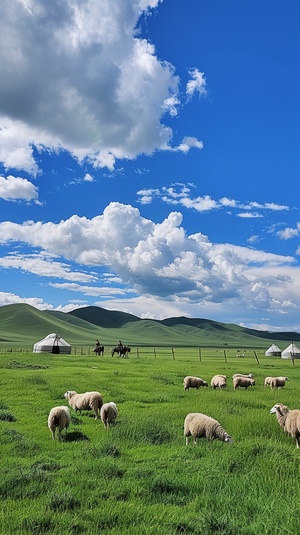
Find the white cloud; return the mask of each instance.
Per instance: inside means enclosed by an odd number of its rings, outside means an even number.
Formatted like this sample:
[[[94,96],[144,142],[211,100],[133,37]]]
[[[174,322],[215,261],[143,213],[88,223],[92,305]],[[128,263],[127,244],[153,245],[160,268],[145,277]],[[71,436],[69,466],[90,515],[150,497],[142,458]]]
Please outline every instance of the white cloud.
[[[262,218],[263,216],[263,215],[257,212],[242,212],[237,214],[237,217],[244,218]]]
[[[57,0],[2,0],[0,26],[0,159],[6,169],[14,167],[36,175],[39,171],[33,148],[44,150],[67,150],[81,162],[86,159],[96,168],[103,167],[113,170],[116,159],[133,158],[142,153],[151,154],[157,150],[173,150],[171,144],[173,132],[170,127],[163,124],[162,118],[166,111],[174,118],[177,114],[180,103],[179,78],[170,62],[158,60],[154,46],[138,36],[137,26],[141,14],[148,14],[160,4],[159,0],[96,0],[65,0],[61,2]],[[188,85],[189,95],[195,91],[204,94],[205,82],[199,70],[191,70],[192,79]],[[187,152],[191,147],[202,148],[202,143],[192,138],[187,139],[175,149]]]
[[[270,211],[289,210],[289,206],[270,203],[260,204],[256,202],[251,202],[246,204],[234,199],[226,197],[219,199],[214,199],[207,195],[195,197],[191,196],[191,184],[187,185],[180,183],[176,183],[169,187],[164,186],[160,189],[143,189],[136,192],[139,197],[140,204],[150,204],[156,198],[168,204],[179,205],[200,212],[206,212],[217,209],[230,208],[240,210],[249,210],[237,213],[236,216],[242,218],[260,218],[264,217],[263,213],[258,212],[253,210],[261,209],[264,213]],[[285,231],[281,231],[283,237]]]
[[[227,302],[239,308],[285,310],[285,301],[300,306],[300,284],[299,269],[293,266],[294,258],[229,244],[213,244],[201,232],[188,236],[182,226],[182,214],[173,211],[163,222],[156,224],[142,217],[136,208],[118,203],[110,203],[101,215],[91,219],[75,216],[56,224],[29,221],[21,225],[7,221],[0,223],[0,234],[2,243],[17,242],[20,248],[22,243],[56,256],[71,264],[85,266],[95,270],[107,268],[122,282],[122,286],[115,280],[115,288],[95,284],[87,286],[78,285],[83,270],[77,274],[75,269],[69,270],[64,263],[58,264],[61,276],[75,282],[60,284],[50,281],[54,287],[96,296],[123,294],[134,291],[145,297],[171,302],[183,302],[187,309],[198,303],[213,305]],[[33,262],[32,267],[23,259],[19,266],[42,274],[49,266]],[[53,276],[59,276],[59,270]]]
[[[282,230],[277,231],[276,234],[280,239],[286,240],[299,236],[300,232],[300,222],[298,222],[296,228],[294,228],[288,227]]]
[[[176,147],[172,148],[173,151],[187,153],[191,148],[195,148],[202,149],[203,147],[203,142],[193,137],[185,136],[181,144]]]
[[[11,304],[15,304],[24,303],[32,306],[41,310],[49,310],[53,309],[53,305],[44,302],[43,299],[36,297],[25,298],[21,296],[12,293],[6,292],[0,292],[0,306],[3,306]]]
[[[20,177],[10,175],[5,178],[4,176],[0,176],[0,198],[10,201],[15,200],[24,200],[26,201],[37,200],[38,196],[38,188],[28,180]]]
[[[126,295],[130,292],[131,293],[133,292],[131,290],[127,290],[120,288],[109,287],[91,286],[85,286],[74,283],[50,283],[50,286],[60,289],[82,293],[85,295],[105,298],[108,296],[110,297]]]
[[[186,86],[186,92],[189,98],[193,96],[196,91],[200,96],[206,96],[207,94],[206,84],[206,80],[203,72],[201,72],[196,68],[189,70],[189,74],[191,75],[192,79],[188,81],[187,85]]]
[[[42,258],[41,255],[26,255],[14,254],[0,258],[0,267],[7,269],[19,269],[23,271],[35,274],[40,276],[66,279],[72,281],[89,282],[98,280],[97,276],[81,272],[73,272],[67,264],[48,259]]]
[[[89,182],[93,182],[94,180],[93,176],[88,173],[86,173],[83,179],[84,181]]]

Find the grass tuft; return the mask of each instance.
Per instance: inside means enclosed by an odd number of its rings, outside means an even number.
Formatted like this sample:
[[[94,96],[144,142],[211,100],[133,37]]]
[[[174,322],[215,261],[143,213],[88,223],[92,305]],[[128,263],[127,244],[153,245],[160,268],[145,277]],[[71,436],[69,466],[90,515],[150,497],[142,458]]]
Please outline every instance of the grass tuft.
[[[8,363],[6,367],[6,368],[11,369],[26,369],[35,370],[44,369],[48,369],[48,366],[41,365],[37,365],[30,363],[22,363],[15,361],[11,361],[13,362]]]
[[[0,409],[0,420],[3,421],[14,422],[16,421],[16,417],[10,412],[7,410]]]
[[[50,498],[48,505],[49,509],[53,510],[54,511],[65,511],[69,510],[73,511],[76,508],[80,506],[80,504],[79,500],[75,499],[73,495],[68,492],[64,492],[66,493],[54,493]]]

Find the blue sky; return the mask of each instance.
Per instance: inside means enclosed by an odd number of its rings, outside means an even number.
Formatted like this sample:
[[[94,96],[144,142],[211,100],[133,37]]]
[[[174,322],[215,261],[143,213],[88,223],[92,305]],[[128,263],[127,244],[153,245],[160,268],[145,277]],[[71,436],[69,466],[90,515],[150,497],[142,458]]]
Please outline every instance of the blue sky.
[[[129,312],[140,317],[160,319],[173,316],[202,317],[261,329],[300,331],[299,198],[300,76],[299,0],[255,0],[250,2],[214,0],[114,0],[2,0],[0,26],[0,306],[21,301],[42,309],[69,311],[80,306],[93,305]]]

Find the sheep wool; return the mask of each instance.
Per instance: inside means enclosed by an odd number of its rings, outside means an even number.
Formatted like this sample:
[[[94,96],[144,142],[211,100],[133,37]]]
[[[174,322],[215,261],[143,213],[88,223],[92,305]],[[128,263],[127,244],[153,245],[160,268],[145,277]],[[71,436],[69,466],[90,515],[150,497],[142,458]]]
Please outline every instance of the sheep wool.
[[[190,388],[197,388],[197,389],[202,386],[203,387],[208,387],[208,383],[201,378],[199,377],[190,376],[186,376],[184,379],[183,384],[184,382],[184,389],[185,391],[189,389]]]
[[[254,386],[255,384],[255,383],[254,379],[238,376],[233,380],[233,386],[235,390],[240,387],[242,387],[246,389],[251,386]]]
[[[113,402],[109,402],[102,405],[100,413],[101,420],[103,423],[105,428],[109,428],[111,424],[113,424],[118,415],[118,410],[116,404]]]
[[[270,386],[271,384],[271,380],[274,378],[270,377],[265,377],[264,382],[264,387]]]
[[[59,440],[62,440],[62,432],[65,428],[65,433],[67,433],[67,430],[71,421],[71,417],[69,408],[65,406],[56,406],[51,409],[48,418],[48,427],[52,434],[52,439],[55,440],[55,436],[56,428],[58,428]]]
[[[279,424],[285,432],[295,439],[297,450],[300,446],[300,410],[289,410],[289,408],[280,403],[273,405],[270,411],[271,415],[272,414],[276,413],[277,420]]]
[[[212,378],[211,383],[212,388],[215,389],[217,388],[222,389],[226,387],[227,383],[226,381],[227,377],[228,376],[217,374],[219,375],[216,375]]]
[[[70,406],[73,410],[81,412],[81,410],[93,410],[95,415],[95,419],[100,418],[100,411],[103,404],[103,399],[102,394],[96,391],[79,394],[75,391],[68,391],[63,395],[67,399]]]
[[[255,377],[253,373],[245,374],[241,374],[237,373],[232,376],[232,379],[235,379],[237,377],[242,377],[247,378],[254,379],[254,377]]]
[[[190,436],[192,436],[195,445],[198,438],[205,438],[208,440],[212,440],[217,439],[224,442],[232,443],[233,441],[232,437],[225,431],[218,421],[204,414],[200,413],[189,413],[186,417],[184,423],[184,434],[186,441],[186,445],[188,445],[188,441]]]
[[[270,387],[271,389],[278,388],[285,386],[285,384],[288,379],[288,377],[284,377],[280,376],[281,377],[275,377],[271,378]]]

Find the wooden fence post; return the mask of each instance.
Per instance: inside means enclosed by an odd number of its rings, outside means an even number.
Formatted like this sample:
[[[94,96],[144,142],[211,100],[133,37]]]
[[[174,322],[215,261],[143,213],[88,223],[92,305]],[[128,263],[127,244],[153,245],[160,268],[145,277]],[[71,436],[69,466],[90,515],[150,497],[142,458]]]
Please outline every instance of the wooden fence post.
[[[200,363],[202,358],[201,355],[201,348],[198,348],[199,357]]]
[[[258,366],[260,363],[257,356],[256,351],[254,351],[254,353]]]
[[[154,355],[156,359],[156,349],[154,347]]]
[[[173,361],[174,359],[175,361],[175,355],[174,348],[172,348]]]
[[[227,364],[227,359],[226,352],[224,349],[224,355],[225,361]]]

